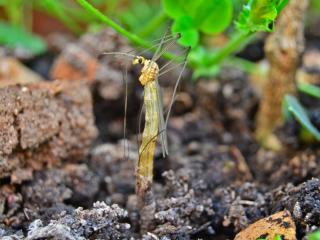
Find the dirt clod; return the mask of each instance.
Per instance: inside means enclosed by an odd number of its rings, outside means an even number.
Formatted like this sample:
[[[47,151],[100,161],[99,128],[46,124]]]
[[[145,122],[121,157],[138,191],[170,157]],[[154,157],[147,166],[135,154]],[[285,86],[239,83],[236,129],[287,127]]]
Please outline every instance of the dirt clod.
[[[0,178],[8,176],[14,171],[20,168],[40,169],[47,165],[58,165],[64,159],[75,160],[83,158],[88,152],[91,142],[95,138],[97,133],[94,123],[94,118],[92,112],[92,108],[91,95],[88,88],[83,83],[77,82],[73,83],[59,82],[47,83],[31,84],[24,86],[11,86],[0,89],[1,102],[0,111],[0,149],[1,159]]]

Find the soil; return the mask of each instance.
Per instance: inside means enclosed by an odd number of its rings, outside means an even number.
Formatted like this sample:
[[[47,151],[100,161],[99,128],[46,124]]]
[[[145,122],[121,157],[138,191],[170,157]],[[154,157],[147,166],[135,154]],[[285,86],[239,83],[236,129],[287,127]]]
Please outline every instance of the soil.
[[[214,81],[201,80],[195,84],[190,79],[190,72],[186,71],[172,113],[167,131],[170,145],[169,156],[163,160],[160,148],[156,150],[153,190],[155,202],[155,211],[151,227],[145,232],[141,232],[140,215],[135,189],[135,164],[138,158],[137,129],[142,96],[142,90],[137,81],[138,69],[130,68],[128,72],[128,84],[127,141],[123,140],[123,122],[124,94],[122,67],[127,64],[126,59],[107,55],[101,56],[103,52],[126,51],[130,48],[126,42],[111,30],[107,29],[99,33],[85,35],[78,40],[70,40],[54,53],[42,58],[44,69],[50,69],[50,74],[39,70],[43,76],[50,75],[50,81],[4,87],[0,89],[1,102],[0,113],[0,151],[1,155],[0,182],[0,239],[118,239],[233,239],[238,232],[257,220],[282,210],[289,210],[296,225],[298,239],[302,239],[306,233],[320,227],[320,181],[319,176],[320,152],[317,145],[305,145],[298,141],[295,122],[290,123],[278,130],[278,134],[285,144],[285,150],[279,153],[261,149],[254,138],[254,121],[260,98],[246,74],[234,68],[225,68]],[[178,73],[171,73],[162,80],[165,84],[164,98],[166,105],[172,93],[173,77]],[[315,112],[313,122],[318,123],[319,104],[310,104],[310,109]],[[35,70],[39,69],[38,61],[31,59],[25,64]],[[301,96],[304,103],[309,100]]]

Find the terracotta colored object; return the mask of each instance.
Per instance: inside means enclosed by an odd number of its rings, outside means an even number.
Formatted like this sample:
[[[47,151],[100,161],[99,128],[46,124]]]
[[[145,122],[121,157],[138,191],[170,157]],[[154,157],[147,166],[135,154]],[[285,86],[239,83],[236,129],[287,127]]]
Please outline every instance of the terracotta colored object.
[[[281,237],[281,239],[292,240],[296,240],[296,231],[294,222],[289,211],[285,210],[277,213],[265,218],[258,221],[250,225],[245,229],[236,235],[235,240],[256,240],[260,238],[268,240],[273,240],[277,235]]]
[[[53,79],[73,81],[74,80],[84,79],[89,82],[93,82],[96,76],[96,72],[99,65],[98,60],[90,55],[83,49],[74,44],[70,44],[65,50],[57,59],[55,62],[51,72],[51,76]]]

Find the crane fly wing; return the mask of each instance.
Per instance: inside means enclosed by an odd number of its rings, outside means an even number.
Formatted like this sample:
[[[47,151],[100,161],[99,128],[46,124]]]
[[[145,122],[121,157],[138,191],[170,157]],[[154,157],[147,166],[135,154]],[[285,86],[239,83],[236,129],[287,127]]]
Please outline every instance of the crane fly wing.
[[[163,157],[166,157],[168,154],[168,149],[167,138],[166,127],[164,118],[163,109],[162,98],[161,89],[159,85],[158,79],[155,79],[156,83],[157,99],[157,103],[158,107],[157,111],[159,118],[159,126],[158,131],[160,136],[160,140],[161,144]]]
[[[166,41],[165,40],[165,39],[167,36],[169,32],[169,29],[167,29],[165,33],[162,37],[160,41],[159,45],[156,50],[151,60],[154,61],[156,61],[156,57],[157,59],[160,52],[161,53],[162,48],[163,48]]]

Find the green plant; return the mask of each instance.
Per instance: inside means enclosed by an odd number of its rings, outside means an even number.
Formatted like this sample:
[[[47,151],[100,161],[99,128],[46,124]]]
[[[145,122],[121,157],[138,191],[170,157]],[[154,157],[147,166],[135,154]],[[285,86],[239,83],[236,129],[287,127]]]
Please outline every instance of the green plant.
[[[302,141],[314,141],[312,140],[320,141],[320,131],[317,127],[313,125],[310,119],[308,111],[304,107],[298,100],[297,98],[291,95],[286,95],[283,101],[283,115],[285,120],[288,121],[293,118],[300,124],[301,128],[299,135]],[[309,84],[298,84],[298,89],[302,92],[316,98],[320,98],[320,88],[316,86]]]
[[[239,3],[231,0],[219,0],[207,1],[203,0],[195,1],[187,0],[189,1],[162,0],[163,10],[161,7],[148,22],[141,15],[141,20],[132,21],[132,14],[139,11],[137,6],[145,8],[145,1],[134,1],[132,12],[126,12],[121,16],[131,31],[125,29],[105,15],[86,0],[76,0],[91,16],[108,25],[137,45],[144,47],[152,47],[146,40],[148,36],[165,24],[167,19],[172,19],[172,33],[182,33],[182,37],[178,42],[183,46],[191,46],[192,48],[188,61],[190,66],[194,69],[194,76],[209,76],[215,74],[219,70],[219,66],[236,52],[246,43],[251,39],[254,34],[259,31],[271,31],[273,27],[273,23],[281,10],[287,3],[288,0],[251,0],[243,6],[242,10],[235,25],[231,24],[234,17],[234,3],[239,9]],[[230,39],[221,49],[213,49],[205,44],[201,39],[205,36],[212,36],[223,33],[227,30]],[[171,59],[176,56],[168,54],[165,56]],[[147,15],[154,11],[146,11]]]
[[[22,28],[26,27],[25,22],[31,22],[30,20],[26,21],[32,8],[42,11],[58,19],[74,33],[78,35],[87,29],[105,24],[111,27],[135,44],[144,48],[152,47],[147,40],[159,38],[164,32],[169,20],[171,20],[172,32],[181,32],[183,37],[178,42],[184,46],[193,46],[189,59],[189,64],[195,71],[195,76],[213,75],[218,71],[222,62],[239,62],[246,66],[251,66],[243,61],[236,61],[232,54],[239,50],[257,31],[271,31],[270,27],[287,0],[250,0],[234,1],[236,0],[190,1],[161,0],[162,6],[155,1],[137,0],[126,2],[111,0],[93,0],[89,2],[85,0],[77,0],[78,4],[70,0],[46,0],[40,1],[14,0],[7,5],[5,0],[0,0],[0,4],[5,10],[6,15],[11,24]],[[230,40],[221,49],[215,48],[204,43],[203,38],[207,36],[213,36],[222,33],[227,34]],[[127,30],[114,21],[110,17],[118,19],[129,29]],[[168,59],[176,58],[171,54],[165,54]],[[236,24],[232,24],[234,19],[238,19]],[[28,13],[20,10],[29,9]],[[252,71],[252,67],[244,68]]]
[[[43,53],[46,49],[46,45],[44,41],[40,38],[29,32],[23,28],[19,26],[16,26],[3,22],[0,21],[0,44],[4,45],[8,48],[21,48],[28,52],[32,54],[38,54]]]
[[[313,97],[320,99],[320,87],[317,86],[312,84],[304,83],[299,83],[298,86],[297,85],[299,91]]]
[[[310,234],[308,234],[307,239],[310,240],[320,240],[320,230],[318,230]]]
[[[186,1],[162,0],[164,10],[169,17],[173,20],[172,31],[181,33],[183,37],[179,41],[180,44],[185,46],[189,44],[193,47],[189,57],[190,64],[195,70],[195,76],[211,75],[217,72],[222,62],[236,52],[240,50],[243,45],[248,42],[255,33],[261,31],[272,31],[274,21],[282,9],[287,4],[288,0],[251,0],[243,6],[237,21],[235,23],[235,30],[231,24],[233,16],[233,5],[231,0],[207,1]],[[213,35],[220,34],[226,30],[228,28],[230,37],[228,42],[222,48],[216,49],[211,49],[210,46],[206,46],[201,43],[200,35]]]

